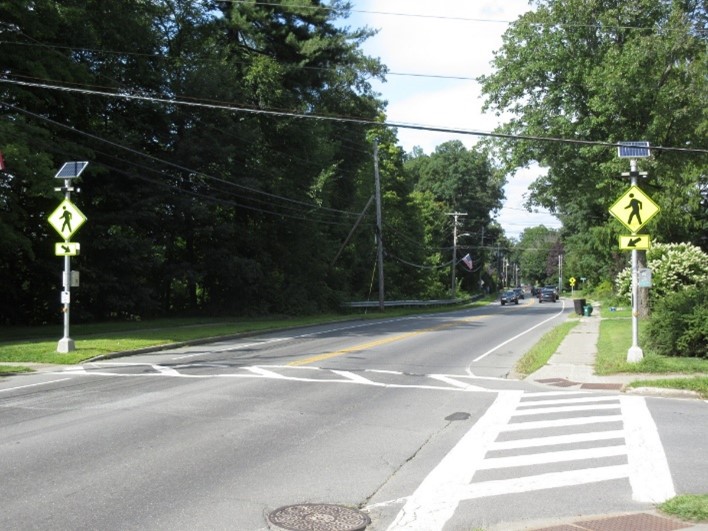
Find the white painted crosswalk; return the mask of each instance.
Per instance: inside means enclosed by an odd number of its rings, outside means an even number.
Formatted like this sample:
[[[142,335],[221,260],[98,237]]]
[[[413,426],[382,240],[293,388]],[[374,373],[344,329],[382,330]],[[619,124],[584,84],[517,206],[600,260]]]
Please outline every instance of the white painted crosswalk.
[[[407,499],[388,531],[430,531],[443,529],[461,501],[480,498],[589,484],[607,481],[625,480],[635,501],[657,503],[675,495],[671,476],[657,430],[643,398],[623,395],[594,395],[578,392],[538,393],[506,392],[501,394],[485,414],[429,474],[414,493]]]

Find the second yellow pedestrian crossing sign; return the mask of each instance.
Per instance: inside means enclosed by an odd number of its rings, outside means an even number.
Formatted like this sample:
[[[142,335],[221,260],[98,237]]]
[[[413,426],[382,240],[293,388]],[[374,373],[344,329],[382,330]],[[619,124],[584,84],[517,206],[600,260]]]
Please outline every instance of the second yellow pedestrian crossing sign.
[[[613,205],[608,211],[634,234],[661,210],[659,206],[637,186],[633,184]]]
[[[66,198],[53,213],[49,216],[48,221],[52,226],[65,240],[69,240],[72,235],[80,228],[87,219],[83,213],[72,203]]]

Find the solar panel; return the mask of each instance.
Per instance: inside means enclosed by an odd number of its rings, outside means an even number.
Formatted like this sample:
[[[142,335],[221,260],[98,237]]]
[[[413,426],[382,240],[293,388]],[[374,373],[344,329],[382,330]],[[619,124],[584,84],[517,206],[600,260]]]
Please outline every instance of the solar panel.
[[[625,142],[619,142],[618,151],[618,156],[621,158],[644,158],[650,156],[649,141],[627,141]]]
[[[61,168],[55,176],[55,178],[62,179],[69,179],[78,177],[81,173],[86,167],[89,163],[86,161],[72,161],[64,163]]]

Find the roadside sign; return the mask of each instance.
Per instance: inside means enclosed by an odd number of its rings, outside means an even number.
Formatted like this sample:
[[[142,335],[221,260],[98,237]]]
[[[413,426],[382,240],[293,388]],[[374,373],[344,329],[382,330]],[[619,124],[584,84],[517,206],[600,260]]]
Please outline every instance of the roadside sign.
[[[661,210],[659,206],[637,186],[633,184],[613,205],[608,211],[634,234]]]
[[[68,200],[64,199],[57,209],[49,216],[48,221],[52,226],[65,240],[69,240],[72,235],[80,228],[87,219],[83,213],[72,203]]]
[[[80,254],[80,244],[76,242],[65,242],[61,243],[55,243],[55,256],[76,256]]]
[[[643,235],[625,235],[619,236],[619,248],[622,250],[648,250],[650,247],[650,236],[642,234]]]
[[[575,286],[576,281],[575,277],[570,277],[569,282],[570,286],[573,287]]]

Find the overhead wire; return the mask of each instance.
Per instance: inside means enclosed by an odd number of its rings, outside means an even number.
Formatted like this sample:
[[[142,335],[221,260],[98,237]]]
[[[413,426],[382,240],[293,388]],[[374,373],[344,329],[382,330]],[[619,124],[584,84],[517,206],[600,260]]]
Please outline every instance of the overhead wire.
[[[324,213],[330,216],[341,216],[354,217],[359,215],[358,213],[325,207],[312,203],[293,199],[243,185],[177,164],[134,149],[124,145],[55,121],[48,118],[26,110],[9,103],[0,101],[0,103],[14,110],[52,124],[57,127],[63,128],[73,133],[87,137],[133,154],[181,171],[207,179],[226,186],[241,189],[257,195],[261,195],[271,200],[276,200],[298,206],[277,205],[282,208],[298,211],[302,216],[288,215],[296,219],[307,219],[313,222],[312,212]],[[272,207],[275,205],[257,197],[238,196],[242,199],[268,204]],[[255,207],[237,204],[242,207],[279,215],[286,215],[281,212],[277,212],[267,209],[259,209]],[[161,171],[150,167],[131,162],[131,164],[164,176]],[[348,224],[340,223],[333,219],[327,220],[323,218],[322,223],[335,224]],[[236,195],[232,190],[220,190],[224,193]],[[307,207],[307,218],[300,207]],[[135,177],[141,178],[139,175],[129,174]],[[180,191],[185,192],[185,188],[179,188]]]
[[[5,77],[0,79],[0,83],[98,96],[165,104],[214,109],[251,114],[308,119],[375,126],[410,129],[453,134],[466,135],[516,140],[560,143],[611,148],[616,149],[624,145],[620,142],[598,141],[545,136],[515,134],[465,129],[458,129],[398,122],[378,121],[362,118],[291,111],[244,107],[222,103],[207,103],[195,99],[189,100],[182,98],[170,98],[93,90],[46,83],[28,82]],[[664,146],[651,145],[651,149],[655,151],[667,151],[708,154],[708,149]]]

